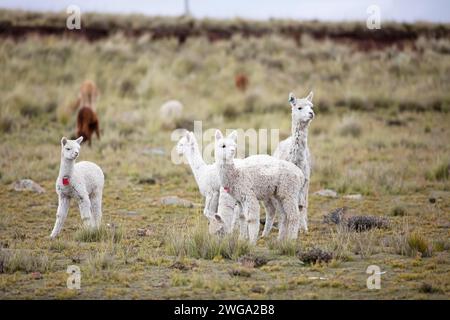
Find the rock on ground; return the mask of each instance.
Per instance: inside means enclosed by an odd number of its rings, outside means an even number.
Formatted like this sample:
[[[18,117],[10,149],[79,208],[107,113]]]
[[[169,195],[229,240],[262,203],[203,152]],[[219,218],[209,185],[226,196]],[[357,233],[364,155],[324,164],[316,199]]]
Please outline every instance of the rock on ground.
[[[39,184],[30,179],[23,179],[16,181],[13,185],[13,189],[16,191],[30,191],[38,193],[44,193],[46,189],[42,188]]]
[[[163,205],[167,205],[180,206],[190,208],[194,207],[194,204],[191,202],[185,199],[180,198],[176,196],[168,196],[160,199],[160,203]]]
[[[353,200],[360,200],[362,199],[362,195],[360,194],[351,194],[343,196],[343,198]]]
[[[327,197],[336,198],[338,195],[336,191],[329,189],[323,189],[314,193],[314,195],[317,195]]]

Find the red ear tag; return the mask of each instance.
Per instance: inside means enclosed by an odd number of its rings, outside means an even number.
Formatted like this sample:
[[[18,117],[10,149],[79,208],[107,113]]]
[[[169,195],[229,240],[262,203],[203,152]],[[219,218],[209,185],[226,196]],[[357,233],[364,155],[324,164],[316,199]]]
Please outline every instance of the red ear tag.
[[[223,188],[226,193],[229,193],[230,189],[227,187],[225,187]]]
[[[64,186],[70,185],[69,184],[69,178],[67,177],[63,177],[62,182]]]

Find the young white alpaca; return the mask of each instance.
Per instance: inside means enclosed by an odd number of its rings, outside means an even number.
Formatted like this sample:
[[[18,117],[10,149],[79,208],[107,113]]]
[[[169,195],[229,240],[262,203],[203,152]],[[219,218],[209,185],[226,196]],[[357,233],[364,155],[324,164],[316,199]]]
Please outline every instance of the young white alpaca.
[[[301,211],[301,227],[304,231],[308,231],[307,223],[308,192],[309,188],[311,168],[311,160],[310,153],[307,142],[308,130],[310,124],[315,115],[313,109],[312,99],[313,97],[313,92],[310,92],[306,98],[297,99],[292,92],[289,95],[289,102],[292,108],[292,135],[288,138],[280,142],[273,155],[274,157],[291,162],[300,168],[304,174],[306,179],[304,188],[303,201],[305,204]],[[273,223],[274,216],[271,216],[269,221],[266,221],[269,231]]]
[[[241,221],[241,237],[249,239],[250,243],[256,243],[259,231],[259,215],[260,208],[258,200],[265,200],[270,199],[275,202],[282,215],[278,239],[297,239],[300,221],[299,206],[300,196],[305,179],[301,170],[292,163],[266,155],[257,155],[246,158],[250,159],[246,165],[235,166],[235,159],[237,134],[235,130],[226,139],[218,129],[215,136],[215,157],[218,167],[220,182],[223,190],[231,195],[239,204],[242,210],[241,216],[245,217],[245,221]],[[218,223],[224,223],[220,213],[214,216]]]
[[[198,144],[194,135],[192,132],[187,132],[179,141],[176,148],[179,155],[186,158],[192,171],[200,192],[205,199],[204,214],[207,218],[216,213],[219,204],[220,186],[220,182],[218,174],[217,166],[214,164],[207,165],[200,152]],[[231,210],[227,214],[233,216],[234,209],[236,201],[231,197],[227,195],[223,195],[221,198],[221,204],[225,209]]]
[[[187,132],[178,142],[176,148],[178,154],[185,157],[189,163],[200,192],[205,199],[205,204],[203,213],[209,220],[209,232],[213,234],[228,233],[236,227],[241,210],[235,199],[221,189],[217,163],[208,165],[203,159],[197,142],[195,136],[192,132]],[[254,159],[248,158],[246,159],[235,159],[235,163],[238,167],[248,164],[255,163]],[[222,218],[227,222],[224,224],[216,225],[214,215],[220,211]],[[269,199],[264,202],[267,211],[271,210],[276,211]],[[266,212],[266,217],[270,214]]]
[[[60,232],[68,213],[71,198],[77,198],[82,221],[85,226],[96,228],[100,226],[102,215],[101,204],[102,206],[102,195],[104,183],[104,176],[100,167],[92,162],[84,161],[75,164],[80,152],[80,147],[83,137],[73,140],[69,140],[64,136],[61,141],[61,161],[59,173],[56,183],[56,190],[59,202],[56,217],[56,221],[50,237],[55,238]]]

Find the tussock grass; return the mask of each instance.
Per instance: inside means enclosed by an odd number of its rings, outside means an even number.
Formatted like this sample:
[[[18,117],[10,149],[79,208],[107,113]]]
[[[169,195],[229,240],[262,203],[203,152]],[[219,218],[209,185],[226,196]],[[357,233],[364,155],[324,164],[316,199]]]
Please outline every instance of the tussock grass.
[[[115,243],[119,243],[122,240],[123,234],[122,228],[118,227],[114,227],[110,228],[102,224],[99,229],[85,227],[83,226],[78,229],[75,235],[75,240],[82,242],[102,242],[111,241]]]
[[[436,165],[429,171],[426,174],[426,178],[429,180],[444,181],[449,180],[450,174],[450,160],[446,160],[448,161],[442,161]]]
[[[298,253],[300,248],[299,247],[297,240],[281,240],[273,239],[268,242],[268,245],[269,249],[273,250],[277,253],[281,255],[292,256],[296,256]]]
[[[424,236],[418,233],[411,233],[407,238],[407,242],[409,255],[414,255],[418,253],[423,257],[430,257],[432,254],[432,247]]]
[[[168,254],[181,257],[185,256],[195,258],[200,258],[210,260],[219,257],[235,260],[241,256],[251,252],[251,247],[246,241],[238,240],[238,234],[234,233],[220,237],[209,234],[206,225],[198,221],[196,224],[183,232],[173,229],[167,234],[165,242]]]
[[[114,252],[115,251],[110,248],[106,248],[106,249],[101,250],[90,254],[87,260],[87,264],[93,272],[94,271],[99,271],[106,270],[110,269],[114,267],[116,263],[116,260]]]
[[[13,273],[19,271],[30,273],[31,272],[39,272],[44,273],[50,271],[54,267],[54,262],[50,260],[46,254],[31,252],[28,250],[10,250],[0,249],[0,273]]]
[[[363,129],[360,123],[354,115],[344,117],[339,127],[339,134],[342,136],[346,137],[350,136],[351,137],[356,138],[360,137],[363,131]]]

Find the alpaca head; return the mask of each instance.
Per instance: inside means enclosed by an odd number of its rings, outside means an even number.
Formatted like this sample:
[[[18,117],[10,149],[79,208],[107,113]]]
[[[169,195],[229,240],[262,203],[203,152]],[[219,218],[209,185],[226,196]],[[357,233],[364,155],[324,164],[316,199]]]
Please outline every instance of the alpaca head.
[[[238,132],[234,131],[226,137],[223,136],[220,130],[216,130],[215,137],[215,157],[216,161],[224,162],[231,161],[235,156],[237,148],[237,133]]]
[[[64,136],[61,140],[61,145],[62,149],[61,153],[64,158],[68,160],[74,160],[78,158],[80,151],[80,145],[83,140],[82,136],[75,140],[70,140],[65,137]]]
[[[195,151],[196,142],[194,134],[191,132],[186,132],[186,134],[180,138],[178,142],[176,147],[177,153],[181,156],[188,154],[190,154],[194,151]]]
[[[215,215],[208,216],[208,228],[209,234],[214,235],[218,235],[220,236],[225,234],[225,226],[224,222],[221,217],[217,214],[213,214]]]
[[[315,115],[313,109],[312,99],[313,97],[313,92],[310,92],[308,96],[304,98],[297,99],[292,92],[289,95],[289,102],[292,108],[292,116],[293,120],[302,124],[307,125],[311,122]]]

